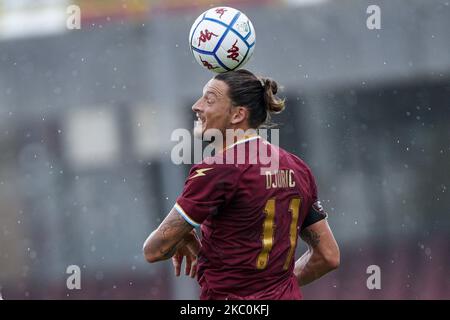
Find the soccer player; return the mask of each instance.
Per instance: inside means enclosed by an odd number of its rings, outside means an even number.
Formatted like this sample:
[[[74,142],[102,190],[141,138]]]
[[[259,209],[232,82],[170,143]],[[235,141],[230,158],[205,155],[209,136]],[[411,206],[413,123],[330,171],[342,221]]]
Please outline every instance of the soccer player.
[[[267,121],[272,113],[281,112],[284,108],[284,101],[277,97],[277,83],[270,79],[257,77],[249,71],[242,69],[217,75],[205,85],[202,97],[191,107],[199,119],[193,133],[201,137],[210,129],[217,129],[224,134],[223,149],[210,159],[192,167],[182,193],[177,199],[173,208],[157,229],[151,233],[143,245],[144,255],[149,263],[172,258],[176,276],[180,276],[182,260],[186,259],[185,273],[192,277],[196,276],[201,287],[201,299],[247,299],[266,300],[302,298],[299,287],[309,283],[338,267],[340,259],[339,249],[318,199],[316,184],[310,169],[301,159],[270,143],[258,135],[248,136],[236,141],[225,141],[225,131],[257,129]],[[269,154],[278,156],[277,170],[264,172],[264,165],[252,153],[251,144],[256,142],[259,148],[267,148]],[[308,251],[295,262],[294,258],[298,235],[308,244]],[[245,161],[234,163],[219,160],[229,159],[236,160],[239,149],[245,151]],[[201,227],[201,240],[196,236],[195,227]]]

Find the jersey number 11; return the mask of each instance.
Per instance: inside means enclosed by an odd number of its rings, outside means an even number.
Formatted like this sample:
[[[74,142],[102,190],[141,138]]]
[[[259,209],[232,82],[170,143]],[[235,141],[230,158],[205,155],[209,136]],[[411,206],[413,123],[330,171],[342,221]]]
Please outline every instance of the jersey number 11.
[[[276,202],[275,198],[272,198],[267,201],[264,209],[265,217],[263,224],[262,249],[257,258],[256,268],[261,270],[266,268],[267,266],[269,255],[273,245],[274,233],[275,206]],[[301,203],[301,199],[297,197],[290,199],[289,210],[291,217],[291,221],[289,230],[290,248],[283,267],[283,270],[287,270],[293,257],[295,249],[297,234],[297,226],[300,207]]]

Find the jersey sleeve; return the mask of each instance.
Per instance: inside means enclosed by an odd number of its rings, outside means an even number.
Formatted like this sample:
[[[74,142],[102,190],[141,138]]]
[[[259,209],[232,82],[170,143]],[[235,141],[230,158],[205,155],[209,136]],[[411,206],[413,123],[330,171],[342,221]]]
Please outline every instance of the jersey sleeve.
[[[313,224],[317,222],[327,218],[327,214],[324,210],[318,198],[318,194],[317,187],[313,174],[309,171],[310,180],[311,196],[312,194],[311,201],[311,205],[309,208],[306,216],[300,229],[303,230]]]
[[[177,199],[174,207],[183,218],[194,227],[198,227],[207,217],[218,213],[221,206],[226,205],[234,195],[239,177],[239,169],[233,165],[212,165],[200,164],[192,167],[186,180],[182,194]]]

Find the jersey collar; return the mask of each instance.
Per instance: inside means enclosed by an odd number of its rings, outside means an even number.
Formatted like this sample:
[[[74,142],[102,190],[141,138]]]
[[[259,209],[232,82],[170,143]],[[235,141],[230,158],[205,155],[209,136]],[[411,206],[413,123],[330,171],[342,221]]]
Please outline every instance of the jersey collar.
[[[239,144],[254,140],[262,137],[259,137],[261,136],[254,134],[256,135],[252,135],[244,136],[244,138],[239,140],[232,144],[228,146],[223,149],[224,151],[230,149]]]

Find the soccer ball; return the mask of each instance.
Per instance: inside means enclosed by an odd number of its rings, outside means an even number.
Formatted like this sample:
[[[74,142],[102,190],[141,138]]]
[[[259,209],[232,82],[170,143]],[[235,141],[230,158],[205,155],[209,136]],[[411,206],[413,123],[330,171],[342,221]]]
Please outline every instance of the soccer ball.
[[[227,7],[217,7],[208,10],[201,14],[195,21],[191,28],[189,35],[190,48],[197,62],[202,66],[213,72],[221,73],[237,69],[241,67],[248,62],[253,53],[255,44],[255,31],[251,22],[245,14],[233,8]]]

